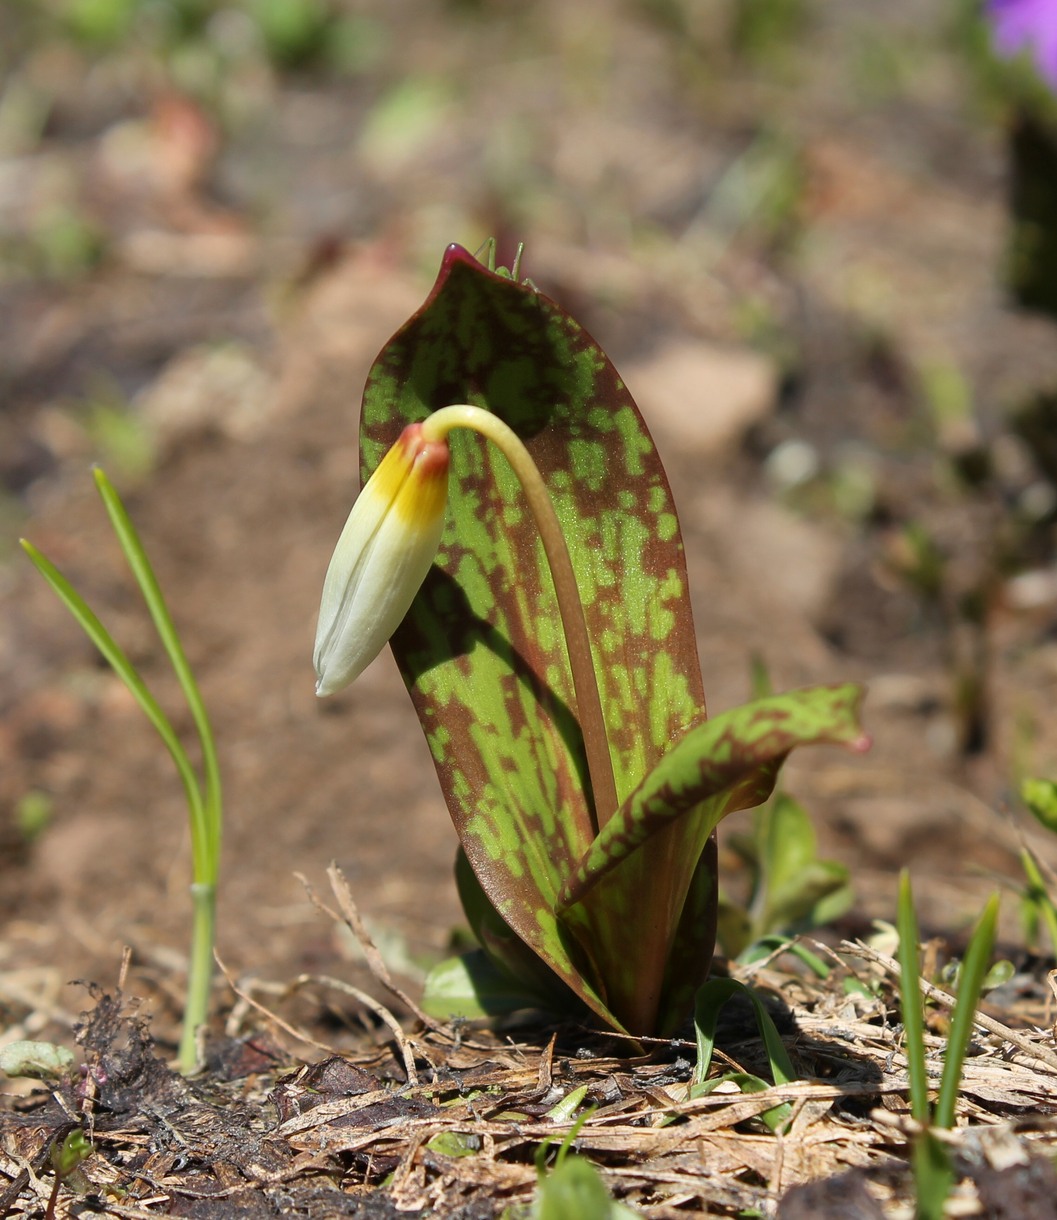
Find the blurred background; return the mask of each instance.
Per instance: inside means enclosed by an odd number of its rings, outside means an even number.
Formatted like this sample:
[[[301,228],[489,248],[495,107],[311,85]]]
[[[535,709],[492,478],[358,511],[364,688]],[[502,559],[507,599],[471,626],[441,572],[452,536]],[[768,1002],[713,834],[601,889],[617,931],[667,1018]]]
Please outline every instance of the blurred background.
[[[122,489],[156,563],[215,719],[229,797],[219,950],[235,970],[275,977],[354,955],[307,901],[293,871],[315,879],[335,856],[393,954],[413,973],[460,920],[449,873],[454,841],[416,723],[387,657],[326,707],[313,700],[310,649],[322,572],[355,492],[358,401],[372,356],[426,295],[446,245],[497,238],[503,262],[525,241],[522,271],[590,330],[621,369],[665,455],[683,518],[707,694],[715,711],[745,699],[757,658],[778,687],[851,677],[869,682],[874,753],[862,761],[813,754],[791,769],[789,785],[813,816],[823,852],[852,871],[846,932],[894,910],[894,869],[912,862],[925,923],[956,935],[1001,876],[1014,888],[1024,818],[1015,793],[1024,775],[1057,775],[1057,567],[1057,298],[1056,5],[958,0],[535,0],[5,0],[0,10],[0,944],[0,1014],[76,1010],[67,978],[114,979],[123,943],[133,945],[135,987],[178,993],[189,863],[180,792],[148,727],[17,550],[25,533],[73,577],[164,698],[179,704],[86,474],[100,460]],[[1022,938],[1015,898],[1007,904],[1007,936]]]

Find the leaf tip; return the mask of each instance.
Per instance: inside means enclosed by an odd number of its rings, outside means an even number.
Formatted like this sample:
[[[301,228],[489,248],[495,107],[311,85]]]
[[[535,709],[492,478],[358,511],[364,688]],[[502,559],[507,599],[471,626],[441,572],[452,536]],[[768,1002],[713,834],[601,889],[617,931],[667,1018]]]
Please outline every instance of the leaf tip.
[[[441,271],[442,276],[459,263],[465,263],[477,267],[479,263],[472,253],[460,244],[453,242],[446,247],[442,258]]]
[[[43,557],[41,552],[31,541],[24,537],[20,537],[18,540],[23,551],[26,555],[38,568]]]

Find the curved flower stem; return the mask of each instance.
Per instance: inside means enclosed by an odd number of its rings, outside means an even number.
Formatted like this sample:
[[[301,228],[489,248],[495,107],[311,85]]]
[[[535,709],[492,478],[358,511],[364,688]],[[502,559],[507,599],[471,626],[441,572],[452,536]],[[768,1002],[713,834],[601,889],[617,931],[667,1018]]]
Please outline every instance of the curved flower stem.
[[[566,642],[593,797],[592,826],[586,829],[589,841],[617,810],[616,786],[584,612],[569,551],[549,493],[540,472],[522,441],[508,425],[488,410],[470,405],[451,405],[431,414],[422,424],[424,439],[443,442],[451,430],[460,426],[478,432],[500,448],[520,482],[537,525],[552,576]]]

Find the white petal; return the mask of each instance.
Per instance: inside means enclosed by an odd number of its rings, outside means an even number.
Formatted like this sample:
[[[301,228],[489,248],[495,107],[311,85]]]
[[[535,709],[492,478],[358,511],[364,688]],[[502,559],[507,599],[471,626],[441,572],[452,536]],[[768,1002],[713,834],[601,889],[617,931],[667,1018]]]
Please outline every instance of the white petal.
[[[324,582],[314,655],[318,696],[329,695],[355,680],[374,659],[405,616],[434,559],[444,526],[448,453],[446,444],[419,440],[413,424],[387,454],[355,502],[337,545]]]

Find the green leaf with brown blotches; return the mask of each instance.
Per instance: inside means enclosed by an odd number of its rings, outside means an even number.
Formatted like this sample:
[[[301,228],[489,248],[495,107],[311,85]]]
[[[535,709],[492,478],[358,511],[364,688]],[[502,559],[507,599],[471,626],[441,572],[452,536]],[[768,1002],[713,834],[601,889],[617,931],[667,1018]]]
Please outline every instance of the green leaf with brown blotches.
[[[362,475],[366,478],[405,425],[451,403],[467,402],[494,411],[517,431],[542,471],[568,540],[591,637],[619,799],[630,794],[679,732],[705,719],[704,702],[679,529],[667,479],[635,404],[606,355],[569,316],[530,285],[490,272],[457,247],[451,247],[427,304],[392,338],[374,364],[366,387],[361,437]],[[608,1020],[608,1008],[585,976],[586,962],[574,961],[551,912],[569,868],[588,848],[569,811],[591,801],[569,667],[551,577],[522,492],[501,455],[476,436],[456,432],[451,439],[449,518],[438,559],[392,645],[422,721],[461,843],[486,894],[503,918],[560,977]]]
[[[763,699],[721,714],[683,735],[609,821],[567,880],[558,898],[558,914],[580,943],[589,944],[607,982],[607,999],[616,1011],[644,1020],[651,1011],[661,1032],[671,1032],[685,1015],[685,999],[705,978],[688,970],[684,951],[673,954],[672,929],[644,927],[636,914],[641,892],[659,880],[651,871],[652,859],[646,848],[655,839],[676,835],[692,868],[718,824],[727,814],[756,805],[769,797],[778,771],[787,754],[797,746],[825,743],[861,748],[868,743],[857,720],[862,688],[849,684],[800,690]],[[678,895],[683,877],[677,873],[671,886]]]

